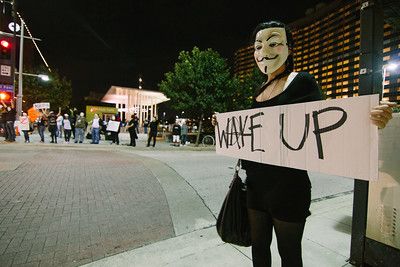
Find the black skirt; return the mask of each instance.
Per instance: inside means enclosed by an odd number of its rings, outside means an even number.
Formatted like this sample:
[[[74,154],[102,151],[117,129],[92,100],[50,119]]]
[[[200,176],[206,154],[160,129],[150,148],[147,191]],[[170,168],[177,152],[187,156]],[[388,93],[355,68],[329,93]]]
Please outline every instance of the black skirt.
[[[290,168],[252,162],[244,162],[247,176],[246,180],[247,190],[247,208],[262,211],[269,213],[272,217],[285,222],[304,222],[309,215],[311,214],[309,210],[311,201],[311,184],[308,176],[307,171]]]

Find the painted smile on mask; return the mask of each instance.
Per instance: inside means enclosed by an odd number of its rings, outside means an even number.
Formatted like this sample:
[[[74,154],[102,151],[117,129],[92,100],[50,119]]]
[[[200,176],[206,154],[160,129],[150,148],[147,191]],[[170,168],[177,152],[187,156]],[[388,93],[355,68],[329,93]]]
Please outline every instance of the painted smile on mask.
[[[260,70],[265,74],[270,74],[274,72],[284,65],[287,59],[289,54],[289,50],[287,42],[286,32],[284,28],[276,27],[262,29],[257,32],[255,41],[254,46],[254,57],[257,64]]]

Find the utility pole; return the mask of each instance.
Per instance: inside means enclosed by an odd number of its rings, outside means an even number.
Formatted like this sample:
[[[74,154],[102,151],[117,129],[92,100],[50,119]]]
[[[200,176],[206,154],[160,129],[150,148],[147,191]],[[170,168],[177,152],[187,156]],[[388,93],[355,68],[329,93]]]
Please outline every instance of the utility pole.
[[[17,103],[16,108],[17,114],[19,117],[22,113],[22,107],[23,87],[23,74],[22,76],[23,70],[23,53],[24,33],[24,22],[21,18],[20,42],[19,55],[19,66],[18,73],[19,71],[20,75],[18,75],[18,86]]]

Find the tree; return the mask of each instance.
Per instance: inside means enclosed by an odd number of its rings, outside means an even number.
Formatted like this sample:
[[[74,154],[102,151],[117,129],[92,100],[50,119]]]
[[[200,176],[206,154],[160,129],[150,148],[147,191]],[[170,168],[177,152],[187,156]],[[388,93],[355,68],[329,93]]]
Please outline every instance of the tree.
[[[23,76],[23,109],[26,110],[30,108],[34,103],[45,102],[49,102],[51,109],[58,110],[59,107],[64,108],[68,106],[71,100],[72,96],[72,89],[71,82],[64,77],[61,77],[58,72],[53,70],[49,75],[50,80],[46,82],[37,77],[27,76]],[[46,73],[47,71],[42,67],[40,68],[33,69],[29,69],[25,72],[32,73]]]
[[[167,97],[171,99],[172,106],[177,110],[183,110],[187,113],[199,119],[199,127],[196,142],[198,146],[200,134],[202,127],[203,118],[211,116],[215,112],[223,112],[228,110],[231,106],[231,101],[228,101],[239,87],[239,82],[236,78],[232,78],[226,60],[221,57],[218,53],[210,49],[202,51],[195,46],[191,52],[185,51],[180,52],[177,63],[175,63],[174,70],[165,74],[165,78],[159,85],[160,89]]]
[[[236,87],[237,88],[234,93],[233,97],[230,97],[231,101],[229,110],[233,111],[236,110],[240,110],[247,109],[251,108],[253,98],[256,92],[261,85],[266,79],[266,75],[262,73],[256,65],[251,73],[247,75],[241,80],[237,79],[235,83],[240,82]]]

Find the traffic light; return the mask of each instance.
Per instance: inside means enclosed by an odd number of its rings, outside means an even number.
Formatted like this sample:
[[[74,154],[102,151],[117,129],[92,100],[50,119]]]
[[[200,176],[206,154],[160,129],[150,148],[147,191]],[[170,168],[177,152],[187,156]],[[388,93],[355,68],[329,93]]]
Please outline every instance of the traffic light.
[[[3,102],[8,104],[9,103],[13,100],[13,92],[4,91],[0,91],[0,103]]]
[[[15,54],[15,45],[14,38],[12,37],[4,36],[0,36],[0,85],[10,85],[14,86],[14,82]]]
[[[11,48],[11,43],[6,39],[0,39],[0,58],[3,59],[10,60],[12,55]]]

